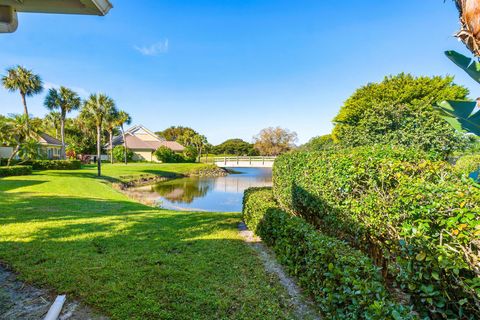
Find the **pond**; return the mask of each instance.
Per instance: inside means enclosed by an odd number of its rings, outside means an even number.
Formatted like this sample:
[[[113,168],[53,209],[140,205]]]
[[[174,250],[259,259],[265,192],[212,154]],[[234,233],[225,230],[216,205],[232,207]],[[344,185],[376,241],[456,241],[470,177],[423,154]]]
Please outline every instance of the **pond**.
[[[158,206],[166,209],[196,211],[227,212],[238,212],[242,210],[242,202],[244,190],[251,187],[272,186],[272,170],[268,168],[234,168],[236,173],[230,174],[224,177],[192,177],[175,179],[151,185],[136,188],[132,189],[143,198],[155,202]]]

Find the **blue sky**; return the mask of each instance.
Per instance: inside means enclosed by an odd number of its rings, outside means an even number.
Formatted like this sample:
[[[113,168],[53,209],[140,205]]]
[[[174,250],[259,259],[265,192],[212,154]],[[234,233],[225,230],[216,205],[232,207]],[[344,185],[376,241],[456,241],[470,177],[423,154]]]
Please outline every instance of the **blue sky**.
[[[369,82],[380,81],[385,75],[407,72],[417,75],[455,75],[456,82],[467,86],[475,97],[480,96],[479,87],[444,57],[443,52],[449,48],[468,53],[452,36],[459,26],[455,7],[451,1],[433,0],[405,0],[389,1],[367,0],[322,1],[316,0],[184,0],[146,0],[140,1],[112,0],[114,7],[106,17],[28,14],[20,14],[20,24],[17,33],[0,36],[0,74],[4,74],[6,68],[18,64],[28,67],[41,75],[47,87],[63,85],[73,88],[84,96],[92,92],[105,92],[115,99],[119,107],[132,114],[135,124],[142,124],[155,131],[173,125],[191,126],[207,136],[210,142],[217,144],[228,138],[239,137],[248,141],[265,126],[281,126],[297,132],[301,144],[313,136],[329,133],[333,127],[331,121],[343,103],[356,88]],[[19,96],[0,88],[0,114],[19,113],[22,109]],[[45,114],[42,95],[29,100],[30,112],[38,117]]]

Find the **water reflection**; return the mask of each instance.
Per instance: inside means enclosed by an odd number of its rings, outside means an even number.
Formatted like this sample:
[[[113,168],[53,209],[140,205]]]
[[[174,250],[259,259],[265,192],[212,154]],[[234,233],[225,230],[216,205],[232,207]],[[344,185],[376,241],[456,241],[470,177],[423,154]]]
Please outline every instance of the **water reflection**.
[[[196,177],[177,179],[159,183],[153,186],[143,187],[136,190],[145,193],[144,197],[150,199],[155,197],[159,206],[167,209],[184,210],[193,210],[226,212],[241,211],[243,194],[244,190],[250,187],[270,186],[272,182],[272,176],[271,169],[265,168],[234,168],[239,174],[231,174],[225,177],[217,177],[213,178],[201,177]]]

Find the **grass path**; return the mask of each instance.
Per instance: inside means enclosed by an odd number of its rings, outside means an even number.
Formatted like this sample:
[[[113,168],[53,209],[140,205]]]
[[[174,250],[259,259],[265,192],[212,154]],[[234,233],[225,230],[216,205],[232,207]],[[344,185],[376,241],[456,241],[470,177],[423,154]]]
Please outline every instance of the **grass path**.
[[[131,201],[102,180],[94,178],[95,168],[88,168],[78,171],[46,171],[29,176],[0,179],[0,260],[19,273],[22,280],[72,295],[114,319],[293,319],[293,308],[286,293],[274,276],[265,272],[261,261],[239,236],[237,226],[240,218],[238,213],[211,213],[177,212],[155,209]],[[127,169],[134,175],[153,170],[170,173],[178,173],[193,168],[156,165],[156,168]],[[115,179],[124,174],[124,169],[106,165],[103,172]]]

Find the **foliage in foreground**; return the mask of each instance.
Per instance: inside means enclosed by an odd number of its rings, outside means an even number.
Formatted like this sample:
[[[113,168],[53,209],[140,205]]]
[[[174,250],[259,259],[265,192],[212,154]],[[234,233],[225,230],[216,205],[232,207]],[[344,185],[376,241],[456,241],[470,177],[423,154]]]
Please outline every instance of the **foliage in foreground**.
[[[469,91],[462,86],[454,85],[452,77],[420,77],[416,78],[407,74],[400,74],[396,76],[387,77],[380,83],[371,83],[359,89],[347,100],[334,120],[336,124],[333,133],[334,140],[344,146],[351,147],[379,144],[404,146],[419,149],[437,156],[445,157],[457,150],[462,149],[466,143],[462,134],[458,133],[446,123],[434,109],[433,104],[446,100],[466,100]]]
[[[480,190],[471,179],[460,179],[448,162],[424,160],[424,155],[416,151],[382,147],[365,147],[334,152],[302,152],[284,155],[274,163],[274,194],[282,208],[305,218],[325,233],[347,241],[371,256],[383,270],[385,276],[404,291],[412,295],[412,301],[423,315],[429,314],[435,316],[445,315],[451,318],[480,318],[480,274],[478,253],[480,249]]]
[[[12,166],[8,167],[0,167],[0,177],[15,176],[29,175],[32,174],[32,167],[30,166]]]
[[[253,188],[246,190],[244,198],[243,217],[248,227],[261,237],[266,244],[274,249],[277,257],[286,268],[288,272],[298,278],[300,286],[313,296],[324,316],[330,319],[413,319],[409,309],[395,303],[390,299],[387,291],[383,284],[379,269],[369,258],[359,251],[352,248],[344,242],[317,232],[314,227],[301,218],[293,216],[277,208],[271,189],[265,188]]]

